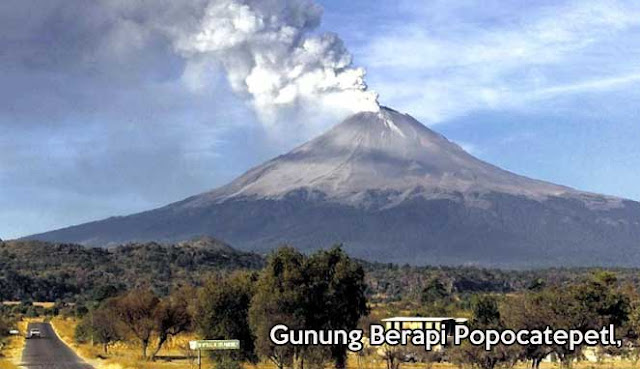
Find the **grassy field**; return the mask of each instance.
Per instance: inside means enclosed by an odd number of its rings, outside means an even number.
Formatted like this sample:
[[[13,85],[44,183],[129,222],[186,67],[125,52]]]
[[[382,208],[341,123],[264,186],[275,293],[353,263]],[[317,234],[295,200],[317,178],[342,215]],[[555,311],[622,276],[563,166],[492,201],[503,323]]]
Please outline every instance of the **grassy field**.
[[[21,359],[22,351],[25,341],[22,335],[17,335],[19,336],[14,336],[9,339],[6,346],[2,349],[2,356],[0,356],[0,369],[15,369],[19,368],[18,365]],[[18,328],[21,332],[25,332],[27,327],[28,321],[25,320],[18,323]]]

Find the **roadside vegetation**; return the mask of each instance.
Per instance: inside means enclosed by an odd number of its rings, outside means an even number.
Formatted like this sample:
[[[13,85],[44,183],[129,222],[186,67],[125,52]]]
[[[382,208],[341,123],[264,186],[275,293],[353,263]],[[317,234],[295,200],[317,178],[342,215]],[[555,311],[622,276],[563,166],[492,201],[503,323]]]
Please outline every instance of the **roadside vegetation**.
[[[17,362],[19,358],[23,344],[22,338],[18,335],[13,335],[9,333],[11,331],[19,330],[23,326],[14,315],[7,312],[4,306],[0,306],[0,369],[18,369]]]
[[[361,317],[367,314],[364,278],[362,266],[352,260],[339,248],[323,251],[307,256],[291,248],[282,248],[271,255],[265,268],[258,272],[241,271],[206,280],[200,288],[185,287],[174,290],[168,296],[159,296],[150,289],[140,288],[105,300],[93,307],[82,316],[75,328],[74,339],[77,344],[89,344],[102,348],[100,356],[106,358],[124,344],[138,348],[138,357],[144,361],[163,360],[167,357],[159,354],[170,343],[177,343],[180,336],[214,339],[239,339],[242,343],[240,350],[225,353],[213,354],[218,362],[244,362],[255,365],[261,360],[268,361],[280,368],[292,366],[303,368],[304,364],[319,366],[331,362],[336,367],[345,367],[347,356],[346,346],[327,347],[283,348],[271,344],[268,333],[274,322],[311,329],[355,329]]]

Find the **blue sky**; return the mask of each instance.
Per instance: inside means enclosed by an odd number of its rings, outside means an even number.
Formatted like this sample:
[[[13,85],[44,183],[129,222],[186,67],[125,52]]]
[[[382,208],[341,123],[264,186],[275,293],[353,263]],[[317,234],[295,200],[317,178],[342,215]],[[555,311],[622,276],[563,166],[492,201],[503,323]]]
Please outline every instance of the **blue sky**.
[[[334,117],[309,124],[307,118],[299,115],[276,127],[261,124],[241,96],[231,92],[223,74],[215,68],[193,80],[184,59],[173,51],[164,37],[140,26],[135,20],[147,17],[161,18],[165,14],[151,9],[124,20],[111,5],[91,6],[86,2],[29,0],[0,6],[0,164],[0,236],[5,239],[115,215],[121,215],[153,208],[224,184],[253,165],[286,151],[335,123]],[[521,1],[323,1],[318,1],[325,9],[321,30],[339,33],[353,56],[355,64],[367,69],[367,83],[378,93],[383,104],[408,113],[457,142],[478,157],[518,173],[587,190],[640,200],[640,9],[640,4],[632,1],[535,1],[525,6]]]

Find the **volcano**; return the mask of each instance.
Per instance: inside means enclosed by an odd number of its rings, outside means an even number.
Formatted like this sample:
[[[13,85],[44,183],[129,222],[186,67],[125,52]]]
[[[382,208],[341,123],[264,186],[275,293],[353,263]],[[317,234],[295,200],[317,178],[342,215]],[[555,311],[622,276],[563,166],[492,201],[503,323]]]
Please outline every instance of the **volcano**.
[[[499,168],[474,157],[458,146],[411,117],[383,107],[379,112],[359,113],[338,124],[326,133],[287,153],[250,170],[226,186],[151,211],[84,224],[28,237],[39,240],[73,242],[97,247],[136,241],[155,241],[176,242],[202,235],[209,235],[225,240],[240,249],[264,252],[287,243],[303,250],[312,250],[339,243],[352,255],[369,260],[416,264],[461,264],[506,267],[575,266],[640,266],[640,204],[633,201],[579,191],[571,188],[521,176]]]

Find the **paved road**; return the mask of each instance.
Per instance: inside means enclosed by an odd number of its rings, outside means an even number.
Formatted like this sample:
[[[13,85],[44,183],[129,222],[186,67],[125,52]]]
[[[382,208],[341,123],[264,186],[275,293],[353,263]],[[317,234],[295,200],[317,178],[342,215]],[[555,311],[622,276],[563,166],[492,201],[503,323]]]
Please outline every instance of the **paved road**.
[[[28,329],[39,328],[43,335],[43,338],[37,338],[27,339],[25,347],[22,354],[21,367],[31,369],[94,369],[81,359],[67,346],[60,340],[54,332],[50,324],[46,323],[30,323]]]

